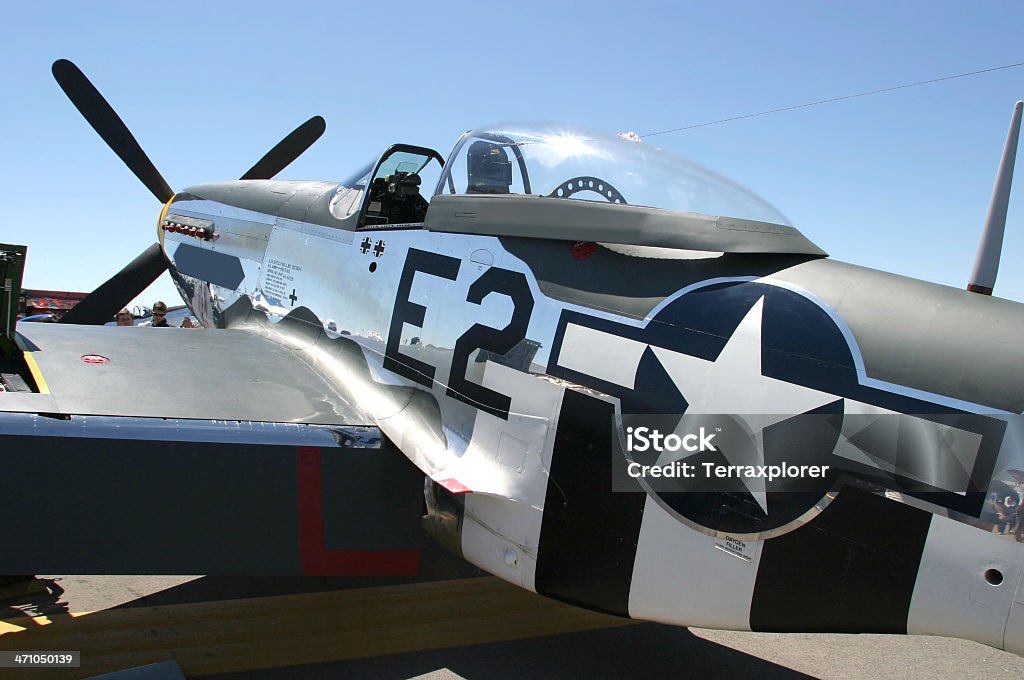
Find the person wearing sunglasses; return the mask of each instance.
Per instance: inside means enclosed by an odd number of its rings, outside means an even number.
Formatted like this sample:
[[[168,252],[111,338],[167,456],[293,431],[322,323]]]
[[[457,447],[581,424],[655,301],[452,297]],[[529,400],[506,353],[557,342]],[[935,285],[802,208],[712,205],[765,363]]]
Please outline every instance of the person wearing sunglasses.
[[[164,302],[158,300],[153,304],[152,311],[152,320],[150,321],[140,323],[139,326],[154,327],[170,327],[166,319],[167,307]]]

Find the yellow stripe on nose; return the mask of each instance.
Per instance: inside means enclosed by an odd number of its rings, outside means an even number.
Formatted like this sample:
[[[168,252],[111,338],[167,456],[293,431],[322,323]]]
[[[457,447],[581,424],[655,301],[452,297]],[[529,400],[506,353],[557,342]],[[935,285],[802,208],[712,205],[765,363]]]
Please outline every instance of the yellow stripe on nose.
[[[164,234],[163,225],[170,207],[176,197],[175,193],[164,205],[159,215],[157,223],[157,236],[162,250],[164,246]]]

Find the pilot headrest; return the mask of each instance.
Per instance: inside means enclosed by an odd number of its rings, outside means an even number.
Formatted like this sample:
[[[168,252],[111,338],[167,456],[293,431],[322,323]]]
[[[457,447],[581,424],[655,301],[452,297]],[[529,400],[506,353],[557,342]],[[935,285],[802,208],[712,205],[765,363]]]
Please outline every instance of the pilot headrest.
[[[512,182],[512,168],[506,151],[501,145],[483,140],[477,140],[471,144],[467,153],[467,163],[469,192],[478,191],[492,193],[508,193]]]

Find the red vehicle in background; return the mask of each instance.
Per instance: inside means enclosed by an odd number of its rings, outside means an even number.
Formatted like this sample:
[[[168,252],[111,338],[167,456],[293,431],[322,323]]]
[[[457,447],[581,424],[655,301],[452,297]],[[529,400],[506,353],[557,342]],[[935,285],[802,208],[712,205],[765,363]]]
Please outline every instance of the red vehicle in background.
[[[17,316],[18,320],[28,317],[50,314],[55,321],[60,319],[64,314],[86,297],[87,293],[79,292],[23,289],[19,298],[19,304]]]

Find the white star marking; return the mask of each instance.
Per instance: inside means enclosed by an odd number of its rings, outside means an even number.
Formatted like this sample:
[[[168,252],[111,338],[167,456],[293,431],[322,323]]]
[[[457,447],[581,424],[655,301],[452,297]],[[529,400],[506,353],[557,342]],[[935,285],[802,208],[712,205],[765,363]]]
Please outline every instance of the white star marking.
[[[730,465],[764,465],[763,430],[771,425],[835,401],[837,396],[761,375],[761,339],[764,296],[750,308],[715,361],[710,361],[658,347],[651,348],[689,405],[685,415],[739,415],[753,433],[755,440],[754,460],[740,460],[749,457],[735,451],[722,451]],[[764,477],[742,478],[748,490],[767,515],[767,500]],[[695,454],[682,451],[670,455],[677,461]]]

